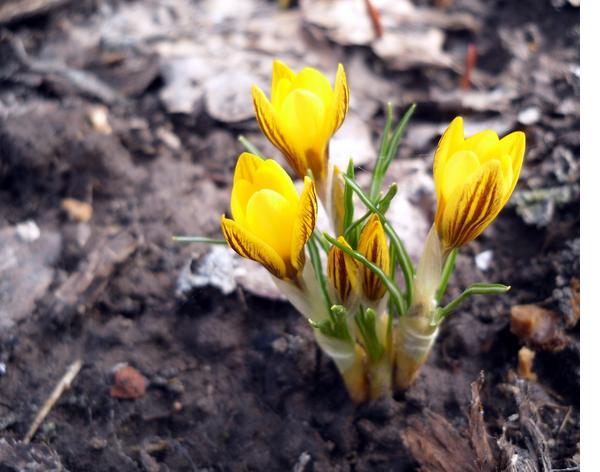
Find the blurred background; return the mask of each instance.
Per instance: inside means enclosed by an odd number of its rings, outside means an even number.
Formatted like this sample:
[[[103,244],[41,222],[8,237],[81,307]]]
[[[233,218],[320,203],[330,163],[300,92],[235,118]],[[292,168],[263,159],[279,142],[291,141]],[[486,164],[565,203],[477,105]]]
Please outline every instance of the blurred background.
[[[274,0],[1,0],[0,5],[0,463],[9,470],[146,470],[372,471],[579,470],[579,0]],[[242,147],[237,138],[242,133],[268,155],[283,161],[255,124],[250,92],[253,83],[268,91],[273,59],[282,59],[296,71],[305,66],[317,67],[333,79],[338,62],[345,65],[351,95],[349,116],[331,143],[331,158],[340,163],[353,156],[360,182],[367,183],[375,159],[387,101],[396,105],[397,118],[412,102],[418,105],[388,178],[401,188],[389,215],[416,259],[436,208],[431,169],[436,143],[453,116],[463,115],[467,135],[489,127],[502,135],[518,129],[527,132],[527,151],[519,185],[503,214],[479,239],[461,251],[449,296],[478,281],[505,283],[514,287],[507,296],[471,301],[444,324],[434,352],[415,385],[395,399],[357,408],[350,402],[330,360],[317,358],[309,326],[275,291],[265,271],[221,248],[172,243],[172,235],[220,236],[220,215],[228,210],[232,171]],[[75,378],[28,441],[22,441],[59,379],[81,360]]]

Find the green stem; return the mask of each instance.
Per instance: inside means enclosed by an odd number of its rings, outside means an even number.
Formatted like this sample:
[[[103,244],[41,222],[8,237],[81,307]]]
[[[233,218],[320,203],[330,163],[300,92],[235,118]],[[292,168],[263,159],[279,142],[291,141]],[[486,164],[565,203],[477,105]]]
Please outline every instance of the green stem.
[[[458,252],[458,248],[454,248],[449,254],[444,264],[442,272],[441,281],[435,297],[436,301],[439,303],[444,295],[446,291],[450,276],[453,273]]]
[[[259,157],[264,158],[265,158],[262,154],[260,150],[253,144],[243,135],[239,135],[238,137],[238,141],[242,144],[247,151]]]
[[[315,237],[313,234],[309,239],[307,243],[309,254],[314,271],[322,291],[323,299],[327,309],[328,313],[332,305],[327,287],[327,283],[324,275],[319,252],[317,244],[315,241]]]

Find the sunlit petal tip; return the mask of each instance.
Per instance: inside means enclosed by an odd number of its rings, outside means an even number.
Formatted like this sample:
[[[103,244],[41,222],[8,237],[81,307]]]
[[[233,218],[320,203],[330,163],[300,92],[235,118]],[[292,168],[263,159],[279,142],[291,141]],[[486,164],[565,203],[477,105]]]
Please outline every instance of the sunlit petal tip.
[[[280,256],[269,246],[241,227],[234,221],[222,215],[221,220],[221,226],[224,238],[232,249],[241,256],[255,261],[261,264],[275,276],[282,279],[289,278],[286,272],[286,267],[284,262]]]
[[[292,81],[296,75],[282,60],[276,59],[273,62],[272,86],[275,87],[279,81],[284,78]]]
[[[253,176],[260,166],[263,164],[264,160],[258,156],[254,154],[247,152],[243,152],[238,158],[235,169],[234,174],[234,183],[241,179],[245,180],[252,181]]]
[[[304,177],[304,187],[299,200],[299,212],[293,227],[291,247],[291,264],[295,269],[300,270],[304,265],[305,259],[304,252],[304,248],[308,240],[314,231],[317,215],[317,199],[315,185],[313,181],[310,177]]]

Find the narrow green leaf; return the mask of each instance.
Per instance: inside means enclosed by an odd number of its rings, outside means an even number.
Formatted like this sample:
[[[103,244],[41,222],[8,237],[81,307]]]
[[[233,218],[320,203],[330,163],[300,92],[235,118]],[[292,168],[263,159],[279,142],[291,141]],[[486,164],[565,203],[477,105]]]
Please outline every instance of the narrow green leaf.
[[[215,239],[206,237],[198,236],[173,236],[172,239],[173,241],[181,243],[201,243],[219,245],[226,245],[227,241],[223,239]]]
[[[385,173],[382,166],[383,166],[388,152],[390,141],[390,134],[393,118],[393,106],[389,101],[386,110],[386,121],[382,135],[378,154],[373,171],[370,191],[369,195],[373,201],[379,193]]]
[[[385,175],[389,166],[396,155],[402,138],[406,127],[412,116],[416,108],[416,104],[413,103],[404,114],[399,123],[392,136],[389,146],[388,151],[385,157],[383,171]]]
[[[453,272],[455,267],[456,258],[458,253],[458,249],[454,248],[449,254],[445,262],[443,267],[440,285],[436,293],[436,300],[439,304],[446,291],[449,279]]]
[[[265,158],[262,154],[260,150],[253,144],[243,135],[239,135],[238,137],[238,141],[243,145],[246,150],[247,151],[259,157],[264,158]]]
[[[499,284],[493,284],[477,283],[470,286],[459,295],[459,296],[444,307],[437,310],[436,316],[432,323],[437,324],[441,322],[463,302],[469,297],[475,295],[497,295],[505,293],[510,290],[510,286]]]
[[[343,230],[345,231],[351,224],[353,220],[354,216],[354,211],[353,196],[352,189],[345,182],[344,189],[344,215]],[[354,166],[353,161],[354,160],[350,159],[346,172],[346,174],[352,178],[354,178]]]
[[[327,286],[327,282],[323,272],[319,251],[317,244],[315,241],[315,236],[313,233],[307,242],[307,246],[310,258],[318,281],[322,292],[324,302],[328,311],[331,306],[331,301],[328,290]]]

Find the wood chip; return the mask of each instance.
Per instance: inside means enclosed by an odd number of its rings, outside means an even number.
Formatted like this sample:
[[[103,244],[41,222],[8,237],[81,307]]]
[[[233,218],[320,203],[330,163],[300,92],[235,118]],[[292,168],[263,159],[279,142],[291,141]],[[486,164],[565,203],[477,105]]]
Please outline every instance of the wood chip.
[[[89,203],[85,202],[72,198],[64,198],[61,203],[61,207],[67,214],[72,220],[82,223],[87,223],[91,219],[93,212],[93,207]]]

